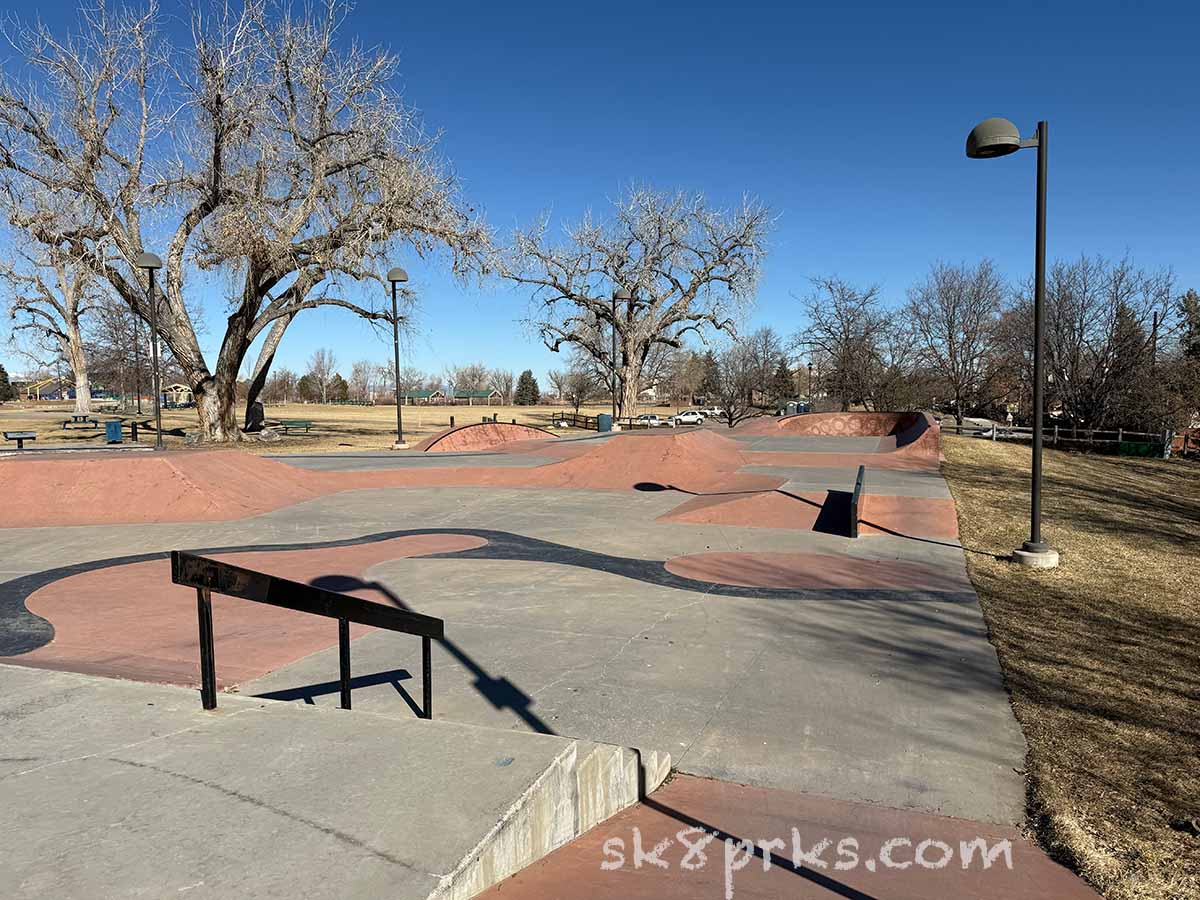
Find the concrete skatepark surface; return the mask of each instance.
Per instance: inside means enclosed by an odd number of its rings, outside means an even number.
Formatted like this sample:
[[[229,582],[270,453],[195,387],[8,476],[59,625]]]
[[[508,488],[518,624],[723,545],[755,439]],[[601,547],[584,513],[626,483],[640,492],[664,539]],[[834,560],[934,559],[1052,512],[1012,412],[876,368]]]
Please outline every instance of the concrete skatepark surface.
[[[953,504],[938,472],[937,433],[918,422],[886,425],[900,434],[841,434],[827,440],[875,441],[832,446],[773,418],[741,427],[511,442],[485,452],[354,454],[222,464],[234,451],[199,451],[165,455],[188,488],[170,508],[150,502],[62,507],[54,490],[67,477],[105,484],[108,460],[62,475],[41,461],[30,504],[15,504],[0,530],[0,662],[193,687],[197,682],[194,594],[176,592],[164,579],[163,554],[172,549],[202,549],[264,570],[443,617],[447,639],[434,647],[434,721],[624,747],[671,759],[680,772],[783,791],[1010,826],[1023,818],[1023,747],[958,543]],[[214,597],[218,676],[224,689],[273,701],[336,705],[336,624]],[[353,640],[354,713],[413,717],[411,679],[420,667],[418,640],[363,628]],[[870,492],[858,541],[840,532],[841,511],[859,459],[867,459]],[[227,522],[208,512],[217,481],[242,503]],[[6,468],[0,474],[25,489],[23,470]]]

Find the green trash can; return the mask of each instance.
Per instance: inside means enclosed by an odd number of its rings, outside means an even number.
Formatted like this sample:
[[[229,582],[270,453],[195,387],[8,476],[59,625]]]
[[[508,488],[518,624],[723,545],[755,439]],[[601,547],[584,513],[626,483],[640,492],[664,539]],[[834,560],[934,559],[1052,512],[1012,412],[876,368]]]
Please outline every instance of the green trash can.
[[[105,422],[106,442],[112,444],[119,444],[123,442],[122,428],[122,424],[120,420],[110,420]]]
[[[602,413],[597,416],[597,428],[598,432],[612,432],[613,419],[611,415],[612,414]]]

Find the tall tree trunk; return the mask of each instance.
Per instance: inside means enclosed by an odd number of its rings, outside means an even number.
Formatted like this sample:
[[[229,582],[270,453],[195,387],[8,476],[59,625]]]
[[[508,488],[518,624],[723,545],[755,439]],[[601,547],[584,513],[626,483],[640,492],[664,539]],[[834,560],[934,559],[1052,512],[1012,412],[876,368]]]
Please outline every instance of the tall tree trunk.
[[[69,326],[69,330],[67,340],[63,342],[63,348],[72,372],[75,390],[75,404],[74,413],[79,414],[87,414],[92,412],[90,383],[87,358],[77,326],[73,328]]]
[[[618,393],[619,413],[620,417],[633,417],[637,416],[638,396],[640,392],[640,374],[633,370],[633,366],[623,366],[619,371]]]
[[[250,423],[251,409],[258,400],[267,380],[274,357],[284,333],[295,316],[291,315],[276,320],[268,332],[261,349],[247,389],[244,420],[247,427]]]
[[[199,419],[199,441],[204,442],[233,442],[241,439],[241,433],[237,423],[236,408],[236,378],[232,379],[208,376],[198,384],[193,384],[193,391],[196,402]]]

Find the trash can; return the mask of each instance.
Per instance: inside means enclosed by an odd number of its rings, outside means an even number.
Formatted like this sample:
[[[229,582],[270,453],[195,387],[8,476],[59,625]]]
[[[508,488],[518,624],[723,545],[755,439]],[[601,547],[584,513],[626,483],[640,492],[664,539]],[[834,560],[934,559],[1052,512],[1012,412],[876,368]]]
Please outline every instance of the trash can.
[[[119,444],[123,442],[122,428],[122,424],[120,420],[110,420],[105,422],[105,431],[107,443],[114,444]]]
[[[613,419],[611,415],[612,414],[602,413],[597,416],[597,428],[598,432],[608,432],[612,431]]]

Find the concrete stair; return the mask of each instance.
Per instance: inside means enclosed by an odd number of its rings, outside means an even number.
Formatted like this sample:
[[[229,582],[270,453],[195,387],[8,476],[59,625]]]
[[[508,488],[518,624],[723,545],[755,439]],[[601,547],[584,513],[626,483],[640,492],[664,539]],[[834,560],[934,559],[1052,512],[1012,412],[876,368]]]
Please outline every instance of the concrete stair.
[[[334,898],[365,897],[466,900],[577,837],[659,786],[670,770],[669,756],[569,738],[222,695],[218,711],[205,713],[195,691],[12,666],[0,666],[0,828],[8,837],[0,855],[8,898],[145,896]]]

